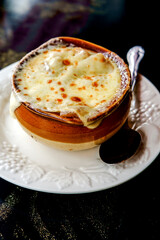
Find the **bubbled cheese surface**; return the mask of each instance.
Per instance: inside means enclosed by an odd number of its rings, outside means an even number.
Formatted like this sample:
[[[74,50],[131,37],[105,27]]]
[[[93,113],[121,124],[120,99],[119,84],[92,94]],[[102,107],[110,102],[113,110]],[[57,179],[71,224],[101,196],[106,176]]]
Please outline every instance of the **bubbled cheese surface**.
[[[39,50],[38,54],[31,57],[25,62],[24,62],[21,70],[16,73],[16,78],[15,82],[18,90],[17,91],[20,101],[27,102],[34,108],[50,112],[60,112],[62,115],[66,113],[76,113],[86,127],[89,124],[88,119],[94,116],[111,102],[120,89],[121,85],[121,77],[120,72],[116,64],[112,61],[104,57],[103,53],[98,53],[78,47],[69,47],[61,46],[57,47],[51,46],[53,47]]]

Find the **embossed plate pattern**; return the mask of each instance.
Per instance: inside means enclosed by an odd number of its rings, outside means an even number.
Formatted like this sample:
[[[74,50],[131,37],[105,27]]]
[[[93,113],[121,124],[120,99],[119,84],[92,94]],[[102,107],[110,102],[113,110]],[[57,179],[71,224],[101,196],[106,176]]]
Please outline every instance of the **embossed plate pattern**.
[[[0,176],[10,182],[29,189],[53,193],[84,193],[97,191],[110,188],[126,181],[134,177],[146,168],[156,157],[160,150],[160,94],[150,81],[140,74],[139,79],[136,86],[129,117],[129,122],[132,127],[141,133],[142,138],[142,142],[138,151],[133,157],[122,163],[110,165],[103,163],[99,157],[99,147],[84,151],[76,152],[67,152],[54,149],[37,142],[29,136],[22,130],[17,121],[10,116],[9,111],[9,101],[11,89],[10,82],[10,77],[16,62],[0,71]]]

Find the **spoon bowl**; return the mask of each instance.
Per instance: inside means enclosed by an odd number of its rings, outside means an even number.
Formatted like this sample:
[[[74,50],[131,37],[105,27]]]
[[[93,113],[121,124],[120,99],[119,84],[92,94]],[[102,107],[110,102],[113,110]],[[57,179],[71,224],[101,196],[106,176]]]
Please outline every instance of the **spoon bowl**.
[[[136,131],[130,128],[127,123],[118,131],[120,132],[117,133],[111,138],[107,141],[101,144],[100,149],[100,156],[103,161],[107,163],[112,164],[118,163],[128,159],[134,155],[137,151],[140,145],[141,141],[141,135]],[[116,147],[116,152],[115,150]]]

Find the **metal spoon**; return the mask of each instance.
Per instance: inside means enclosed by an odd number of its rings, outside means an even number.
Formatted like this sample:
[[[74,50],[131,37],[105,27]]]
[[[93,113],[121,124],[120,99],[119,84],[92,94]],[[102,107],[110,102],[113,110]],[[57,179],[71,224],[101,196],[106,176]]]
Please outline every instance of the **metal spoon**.
[[[139,133],[128,126],[128,122],[126,122],[122,128],[111,138],[105,142],[101,144],[99,151],[99,154],[101,158],[104,162],[109,163],[111,164],[120,162],[125,160],[129,158],[135,154],[139,146],[141,141],[141,137]],[[145,52],[143,48],[140,46],[135,46],[128,51],[127,56],[127,60],[128,62],[131,75],[131,91],[133,92],[137,77],[137,73],[140,61],[141,61],[143,57]]]
[[[139,64],[143,57],[145,53],[144,49],[140,46],[136,46],[132,48],[128,51],[127,56],[127,60],[129,65],[129,69],[131,74],[131,91],[133,91],[135,86],[137,75]]]

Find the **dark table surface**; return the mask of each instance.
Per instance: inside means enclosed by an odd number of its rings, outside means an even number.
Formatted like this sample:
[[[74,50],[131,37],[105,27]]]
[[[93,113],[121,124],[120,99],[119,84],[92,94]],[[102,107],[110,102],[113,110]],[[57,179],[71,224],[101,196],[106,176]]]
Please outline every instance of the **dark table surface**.
[[[97,192],[82,194],[69,195],[45,193],[26,189],[15,185],[0,178],[0,239],[5,240],[19,239],[36,240],[43,239],[68,240],[66,239],[74,240],[89,239],[93,240],[114,239],[118,240],[139,239],[160,239],[160,189],[159,185],[160,165],[160,156],[158,156],[152,164],[140,174],[131,180],[116,187],[109,189]],[[156,11],[159,7],[155,1],[121,0],[48,0],[0,0],[0,69],[18,60],[28,52],[47,40],[53,37],[60,36],[71,36],[81,38],[103,46],[117,53],[125,60],[128,49],[135,45],[141,45],[145,50],[145,57],[140,65],[139,72],[145,76],[160,90],[159,65],[159,46],[158,41],[159,35],[158,28],[159,26]]]

